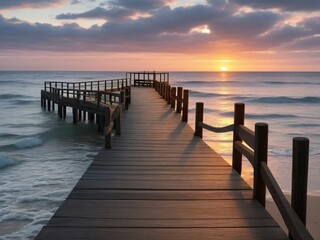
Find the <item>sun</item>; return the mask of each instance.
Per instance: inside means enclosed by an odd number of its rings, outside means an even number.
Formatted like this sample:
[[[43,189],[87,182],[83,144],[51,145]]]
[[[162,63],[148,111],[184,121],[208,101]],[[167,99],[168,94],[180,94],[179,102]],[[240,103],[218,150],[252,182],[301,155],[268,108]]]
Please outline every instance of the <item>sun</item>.
[[[222,66],[221,68],[220,66],[220,71],[224,72],[228,71],[228,68],[224,66]]]

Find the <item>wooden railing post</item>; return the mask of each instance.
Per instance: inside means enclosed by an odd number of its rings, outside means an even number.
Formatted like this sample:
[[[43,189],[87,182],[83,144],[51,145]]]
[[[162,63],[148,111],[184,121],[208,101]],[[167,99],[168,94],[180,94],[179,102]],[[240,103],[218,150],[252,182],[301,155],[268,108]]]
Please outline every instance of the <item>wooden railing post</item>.
[[[242,155],[235,147],[236,142],[238,141],[242,142],[242,139],[238,136],[237,131],[239,127],[239,125],[243,125],[244,124],[244,120],[245,106],[243,103],[235,103],[234,116],[234,121],[233,140],[233,149],[232,162],[232,166],[241,176],[242,166]]]
[[[125,105],[126,103],[125,104],[126,99],[125,96],[125,92],[126,91],[122,90],[120,92],[120,102],[121,106]]]
[[[175,109],[173,108],[175,108],[175,104],[176,92],[176,87],[172,87],[171,90],[171,108]]]
[[[254,176],[253,193],[253,197],[256,199],[265,207],[266,193],[266,187],[265,183],[261,174],[261,163],[264,162],[267,164],[268,148],[268,125],[265,123],[256,123],[255,126],[255,137],[254,158]]]
[[[203,129],[200,125],[199,127],[199,122],[203,122],[203,115],[204,103],[202,102],[198,102],[196,103],[196,107],[195,124],[195,131],[194,135],[197,136],[199,136],[201,139],[203,136]]]
[[[182,95],[183,89],[182,87],[178,87],[177,94],[177,107],[176,111],[177,113],[181,113],[182,105]]]
[[[295,137],[293,139],[292,172],[292,185],[291,204],[294,209],[304,225],[306,225],[306,218],[307,196],[307,188],[308,174],[309,152],[309,139],[302,137]]]
[[[167,104],[171,104],[171,87],[172,86],[168,85],[167,98]]]
[[[186,90],[186,88],[183,92],[183,104],[182,117],[182,121],[184,122],[188,122],[188,113],[189,97],[189,90]]]
[[[165,101],[168,102],[168,100],[170,97],[169,92],[170,94],[170,85],[166,84],[165,98]]]
[[[114,119],[115,123],[115,130],[116,128],[115,134],[119,136],[121,135],[121,131],[122,119],[122,107],[121,105],[117,107],[121,108],[119,110],[119,114],[115,120]]]
[[[110,107],[108,107],[105,113],[105,122],[103,123],[108,132],[106,133],[105,134],[105,149],[111,149],[111,142],[112,134],[112,130],[109,130],[109,128],[112,122],[112,118],[111,114]]]

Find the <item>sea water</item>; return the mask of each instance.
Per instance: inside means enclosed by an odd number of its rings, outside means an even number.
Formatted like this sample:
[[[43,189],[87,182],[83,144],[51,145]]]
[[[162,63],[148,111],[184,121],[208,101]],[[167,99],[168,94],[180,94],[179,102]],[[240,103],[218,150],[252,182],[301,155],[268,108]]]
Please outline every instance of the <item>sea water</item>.
[[[72,116],[69,111],[66,121],[59,119],[57,113],[44,111],[40,106],[40,93],[44,81],[85,81],[121,78],[125,76],[125,72],[0,72],[0,220],[0,239],[33,239],[67,196],[103,145],[103,136],[98,135],[96,125],[83,122],[76,125],[72,125]],[[234,103],[241,102],[246,104],[245,124],[253,130],[255,122],[266,122],[269,126],[269,165],[284,192],[290,192],[291,185],[291,169],[292,137],[303,136],[310,138],[309,194],[320,196],[320,95],[320,73],[285,73],[227,72],[223,73],[203,72],[174,72],[170,74],[170,83],[190,90],[190,98],[189,123],[194,127],[195,102],[204,102],[205,110],[204,122],[219,127],[232,124]],[[232,149],[232,133],[217,134],[204,131],[204,140],[230,162]],[[250,183],[252,179],[252,173],[249,163],[245,160],[243,177]]]

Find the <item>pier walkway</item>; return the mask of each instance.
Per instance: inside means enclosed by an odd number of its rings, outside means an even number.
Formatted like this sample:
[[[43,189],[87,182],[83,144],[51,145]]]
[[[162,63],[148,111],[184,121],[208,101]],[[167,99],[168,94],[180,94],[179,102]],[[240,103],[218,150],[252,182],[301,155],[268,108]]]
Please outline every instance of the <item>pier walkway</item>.
[[[123,112],[122,121],[121,136],[113,136],[111,149],[101,150],[68,197],[36,238],[37,240],[66,239],[159,240],[165,240],[246,239],[287,239],[286,235],[275,222],[260,203],[252,197],[252,190],[233,168],[200,138],[194,136],[194,132],[188,124],[181,121],[181,115],[174,112],[153,88],[131,87],[131,105],[128,111]]]

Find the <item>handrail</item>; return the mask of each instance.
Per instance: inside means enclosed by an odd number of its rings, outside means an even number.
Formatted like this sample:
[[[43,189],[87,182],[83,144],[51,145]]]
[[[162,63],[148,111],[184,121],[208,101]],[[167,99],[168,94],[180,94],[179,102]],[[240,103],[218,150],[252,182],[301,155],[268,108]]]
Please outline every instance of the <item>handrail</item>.
[[[223,127],[215,127],[202,122],[199,122],[198,124],[200,127],[213,132],[217,133],[221,133],[230,132],[234,130],[234,126],[233,124]]]
[[[255,132],[244,125],[244,103],[235,103],[234,124],[220,128],[213,127],[203,122],[203,102],[196,102],[195,131],[194,135],[202,138],[203,129],[215,132],[222,132],[233,131],[233,168],[241,174],[242,159],[242,155],[246,157],[253,167],[254,171],[253,197],[259,201],[265,207],[266,187],[268,188],[288,228],[291,238],[299,240],[306,239],[313,239],[311,235],[305,227],[306,209],[308,150],[308,144],[309,140],[304,138],[294,138],[293,151],[293,173],[292,196],[292,207],[288,202],[267,165],[268,147],[268,125],[264,123],[255,123]],[[301,142],[300,147],[296,142]]]
[[[261,165],[261,173],[271,195],[274,200],[289,231],[293,239],[302,240],[313,239],[313,238],[304,225],[299,217],[286,198],[281,189],[270,170],[266,163],[263,162]]]
[[[188,122],[189,100],[189,90],[185,89],[181,87],[172,87],[169,83],[169,73],[163,73],[165,77],[162,81],[160,77],[160,80],[153,80],[153,87],[166,102],[170,105],[172,109],[176,109],[176,112],[180,114],[182,113],[182,121],[184,122]]]
[[[125,78],[120,78],[118,79],[104,80],[84,81],[78,82],[80,81],[74,82],[50,81],[45,81],[44,84],[44,91],[48,92],[48,89],[50,93],[53,87],[66,89],[70,89],[70,85],[72,90],[73,89],[77,89],[94,90],[110,90],[119,91],[125,87],[129,87],[131,85],[129,79]]]

